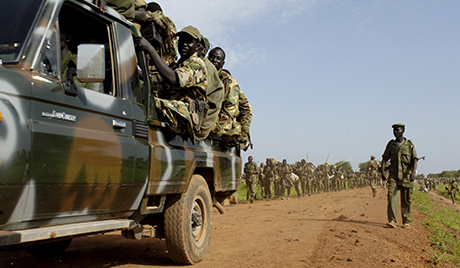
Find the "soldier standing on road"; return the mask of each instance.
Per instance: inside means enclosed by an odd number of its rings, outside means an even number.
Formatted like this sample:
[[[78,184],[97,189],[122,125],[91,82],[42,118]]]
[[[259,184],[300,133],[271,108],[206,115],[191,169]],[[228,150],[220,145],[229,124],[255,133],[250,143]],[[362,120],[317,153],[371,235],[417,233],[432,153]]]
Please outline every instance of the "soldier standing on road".
[[[287,180],[287,176],[291,173],[291,169],[289,165],[288,164],[286,159],[283,159],[283,161],[280,167],[279,168],[279,178],[280,176],[279,185],[279,196],[284,200],[286,190],[287,188],[287,198],[289,199],[290,194],[292,185],[289,188],[288,183],[283,183]]]
[[[401,211],[403,222],[403,228],[409,229],[411,220],[410,216],[411,204],[411,197],[413,190],[416,173],[418,159],[416,153],[415,146],[411,140],[406,139],[403,135],[405,128],[405,124],[395,124],[392,126],[395,139],[389,141],[382,156],[382,163],[381,168],[382,178],[385,182],[388,179],[388,209],[387,207],[388,221],[387,226],[394,228],[396,228],[397,216],[396,216],[399,204],[399,197],[401,200]],[[389,175],[387,179],[384,171],[385,163],[390,159]]]
[[[306,177],[304,173],[305,173],[305,169],[303,165],[301,164],[304,162],[297,162],[296,166],[293,171],[299,178],[294,184],[295,188],[297,192],[297,197],[299,198],[303,196],[305,196],[305,179]],[[304,159],[301,160],[304,161]]]
[[[248,198],[250,198],[250,203],[253,203],[255,198],[257,182],[257,175],[259,174],[259,170],[258,166],[253,160],[252,156],[248,156],[248,161],[249,162],[245,163],[244,170],[248,194]]]
[[[273,191],[274,183],[276,175],[276,170],[272,160],[268,158],[267,157],[266,164],[266,165],[263,172],[265,175],[266,184],[265,185],[265,193],[267,198],[267,202],[271,200],[273,195]]]
[[[377,189],[376,191],[376,186],[378,178],[378,175],[379,165],[377,160],[375,160],[375,156],[371,156],[371,159],[368,164],[368,176],[369,180],[373,195],[373,197],[376,197]]]
[[[266,177],[264,171],[265,164],[262,162],[260,163],[259,172],[259,176],[258,181],[261,189],[261,193],[262,199],[266,197],[265,190]]]

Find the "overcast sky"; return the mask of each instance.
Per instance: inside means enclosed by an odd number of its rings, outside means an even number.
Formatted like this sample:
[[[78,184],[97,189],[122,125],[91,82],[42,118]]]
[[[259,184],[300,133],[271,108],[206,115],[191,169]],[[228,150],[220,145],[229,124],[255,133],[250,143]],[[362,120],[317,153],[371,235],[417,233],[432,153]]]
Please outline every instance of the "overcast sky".
[[[158,1],[166,15],[174,21],[178,30],[193,24],[215,46],[221,46],[227,53],[226,65],[253,106],[251,133],[254,149],[243,153],[243,161],[251,154],[257,163],[272,157],[293,163],[307,157],[316,165],[324,163],[328,155],[331,163],[349,159],[355,171],[360,163],[368,161],[373,154],[379,161],[387,143],[393,137],[391,125],[400,122],[406,124],[405,136],[415,143],[418,157],[426,155],[426,161],[419,162],[418,172],[426,174],[460,169],[460,136],[459,111],[460,89],[460,1],[456,0],[360,0],[237,0],[227,1],[205,0],[170,0]]]

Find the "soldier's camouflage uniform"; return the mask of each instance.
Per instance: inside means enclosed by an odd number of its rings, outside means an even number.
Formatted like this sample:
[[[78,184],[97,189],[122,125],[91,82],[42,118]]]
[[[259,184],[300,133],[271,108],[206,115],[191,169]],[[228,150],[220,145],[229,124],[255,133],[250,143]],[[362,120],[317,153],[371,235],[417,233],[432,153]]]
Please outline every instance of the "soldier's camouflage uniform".
[[[182,63],[174,70],[179,80],[179,87],[170,87],[168,91],[172,96],[168,99],[164,99],[156,98],[155,101],[156,106],[160,112],[159,116],[160,116],[171,131],[181,135],[194,134],[194,132],[190,133],[199,120],[198,116],[190,105],[196,104],[196,100],[201,100],[206,101],[206,89],[208,84],[206,67],[202,59],[197,56],[197,52]]]
[[[257,182],[257,173],[259,173],[259,168],[256,162],[246,162],[244,166],[244,171],[247,188],[247,195],[248,199],[251,199],[251,202],[255,199]]]
[[[371,188],[373,193],[373,197],[377,196],[376,195],[376,188],[378,177],[379,171],[378,173],[379,167],[379,165],[377,160],[370,160],[368,166],[368,173],[370,185]]]
[[[225,93],[221,111],[219,114],[216,125],[212,131],[212,136],[220,139],[232,141],[236,139],[241,143],[246,144],[249,140],[249,130],[252,118],[252,108],[248,101],[248,100],[233,77],[221,69],[219,72],[219,76],[224,86]]]
[[[456,195],[459,191],[459,187],[457,181],[453,179],[449,186],[448,192],[450,193],[453,204],[455,204],[456,196]]]
[[[204,58],[203,60],[206,66],[208,76],[207,95],[207,101],[209,108],[204,118],[200,129],[196,134],[196,140],[202,140],[206,138],[210,133],[216,123],[217,118],[222,106],[222,102],[224,97],[224,90],[223,85],[218,75],[218,72],[213,64],[209,60],[208,58]]]
[[[306,190],[306,165],[302,164],[304,163],[299,163],[295,169],[294,168],[294,172],[298,177],[299,175],[299,180],[296,181],[294,185],[297,192],[297,196],[299,197],[301,196],[305,196]]]
[[[108,6],[112,8],[122,15],[128,20],[131,21],[134,19],[135,15],[135,6],[137,1],[135,0],[105,0]]]
[[[263,162],[261,164],[260,162],[259,173],[259,183],[261,187],[261,194],[262,198],[265,198],[266,196],[265,191],[266,177],[264,172],[264,168],[265,166]]]
[[[274,165],[267,165],[269,164],[265,165],[263,173],[265,174],[265,191],[266,197],[270,200],[273,196],[273,189],[275,178],[277,175],[276,170]]]
[[[146,14],[149,21],[152,20],[163,40],[163,43],[158,47],[157,51],[160,56],[167,65],[169,65],[177,61],[177,52],[176,54],[178,42],[176,34],[177,32],[176,27],[174,23],[170,18],[166,16],[160,11],[156,11],[152,12],[150,11],[146,11]]]
[[[153,21],[156,28],[164,41],[158,46],[154,45],[157,52],[165,64],[169,66],[175,63],[178,57],[176,52],[177,50],[178,39],[176,35],[177,31],[174,22],[170,18],[166,16],[160,11],[150,12],[152,11],[146,11],[146,14],[148,21]],[[152,64],[149,64],[149,72],[153,87],[157,91],[153,93],[155,93],[162,97],[162,91],[166,89],[165,83],[152,61]]]

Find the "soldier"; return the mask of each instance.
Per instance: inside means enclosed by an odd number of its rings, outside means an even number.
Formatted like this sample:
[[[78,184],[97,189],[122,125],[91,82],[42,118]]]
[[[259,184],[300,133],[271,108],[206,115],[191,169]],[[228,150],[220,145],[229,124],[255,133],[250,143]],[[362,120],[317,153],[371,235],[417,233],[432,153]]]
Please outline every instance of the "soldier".
[[[194,26],[188,26],[176,34],[179,36],[179,53],[181,56],[174,69],[169,68],[163,61],[151,44],[144,37],[136,37],[136,44],[149,53],[158,71],[165,80],[168,86],[169,99],[165,99],[155,98],[155,105],[160,112],[159,117],[173,133],[189,136],[194,143],[195,139],[195,132],[200,129],[203,117],[206,112],[206,93],[208,81],[207,76],[207,71],[204,62],[196,53],[198,44],[201,40],[201,34]]]
[[[208,50],[210,45],[208,39],[203,37],[201,41],[198,45],[197,51],[198,55],[204,62],[206,66],[208,77],[208,84],[206,93],[209,107],[207,112],[204,118],[200,130],[196,134],[196,139],[201,140],[205,139],[210,133],[216,124],[217,119],[222,106],[222,102],[224,97],[224,87],[219,77],[218,71],[212,63],[205,56]]]
[[[256,193],[257,179],[257,174],[259,174],[259,169],[257,165],[253,160],[252,156],[248,156],[248,161],[249,162],[245,163],[244,170],[245,178],[247,187],[247,191],[248,199],[250,199],[250,203],[253,203],[255,198]]]
[[[416,173],[418,159],[416,153],[415,146],[411,140],[406,139],[403,135],[405,128],[405,124],[395,124],[392,126],[395,139],[389,141],[382,156],[381,171],[384,182],[388,179],[388,208],[387,207],[388,221],[387,226],[394,228],[396,228],[397,217],[396,215],[399,204],[399,197],[401,200],[401,211],[403,222],[403,228],[409,229],[411,220],[410,216],[411,204],[411,197],[413,190]],[[385,163],[390,160],[389,174],[388,178],[384,173]]]
[[[259,172],[259,184],[261,189],[261,193],[262,199],[266,197],[265,191],[266,177],[264,171],[265,166],[263,162],[260,163]]]
[[[289,199],[290,194],[292,185],[289,182],[289,180],[287,176],[291,173],[291,169],[289,165],[288,164],[286,159],[283,159],[282,163],[279,168],[278,173],[280,179],[279,180],[279,195],[283,201],[286,193],[286,188],[287,190],[287,198]]]
[[[372,189],[373,197],[376,197],[377,190],[376,189],[376,185],[378,177],[378,175],[379,165],[377,160],[375,160],[375,156],[371,156],[371,159],[368,164],[368,169],[367,171],[371,189]]]
[[[157,44],[157,51],[161,58],[167,65],[171,65],[177,61],[177,32],[176,27],[173,21],[163,13],[163,11],[159,4],[152,2],[147,5],[146,12],[147,20],[150,24],[143,24],[141,30],[143,35],[153,36],[153,30],[152,25],[157,30],[161,37],[163,42],[161,44]]]
[[[267,201],[270,201],[272,199],[273,193],[273,187],[276,175],[277,175],[275,167],[273,162],[271,159],[267,158],[266,161],[266,165],[264,168],[264,172],[266,181],[265,188],[265,192],[267,199]]]
[[[233,77],[222,69],[225,63],[225,53],[222,48],[216,47],[209,52],[208,58],[214,65],[219,72],[219,76],[224,86],[224,99],[222,103],[222,107],[217,120],[216,125],[212,131],[212,135],[216,138],[226,140],[232,143],[236,143],[240,144],[241,148],[246,151],[248,147],[252,145],[249,134],[249,130],[252,118],[252,109],[246,97]]]
[[[451,196],[451,197],[453,204],[455,204],[456,196],[456,195],[459,191],[459,187],[458,182],[454,179],[452,179],[450,184],[448,188],[448,192]]]
[[[306,177],[304,173],[305,173],[305,169],[302,164],[304,162],[298,162],[297,161],[296,166],[293,171],[298,177],[299,175],[299,180],[296,181],[294,185],[297,193],[297,197],[299,198],[303,196],[305,196],[305,177]],[[302,161],[305,161],[303,158]]]

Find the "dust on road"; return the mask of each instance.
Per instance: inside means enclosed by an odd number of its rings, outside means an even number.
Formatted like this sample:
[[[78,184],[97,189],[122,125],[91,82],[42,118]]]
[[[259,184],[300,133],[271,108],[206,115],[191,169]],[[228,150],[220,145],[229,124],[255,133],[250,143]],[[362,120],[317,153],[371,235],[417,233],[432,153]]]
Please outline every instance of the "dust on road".
[[[423,216],[413,210],[413,221],[410,230],[403,229],[400,217],[398,229],[386,228],[386,190],[378,189],[377,197],[373,198],[371,188],[361,188],[321,194],[287,200],[258,200],[252,204],[244,203],[226,208],[226,213],[221,215],[214,209],[214,227],[210,250],[205,259],[194,267],[324,267],[433,267],[427,251],[429,244],[426,231],[421,222]],[[74,239],[69,248],[64,254],[53,258],[36,258],[29,255],[23,250],[15,252],[0,252],[1,267],[142,267],[153,267],[176,266],[168,257],[164,240],[149,238],[138,241],[125,239],[117,232]]]

